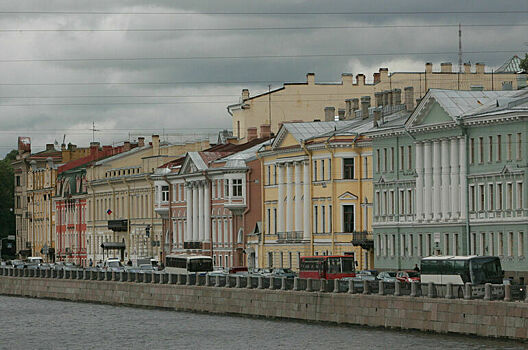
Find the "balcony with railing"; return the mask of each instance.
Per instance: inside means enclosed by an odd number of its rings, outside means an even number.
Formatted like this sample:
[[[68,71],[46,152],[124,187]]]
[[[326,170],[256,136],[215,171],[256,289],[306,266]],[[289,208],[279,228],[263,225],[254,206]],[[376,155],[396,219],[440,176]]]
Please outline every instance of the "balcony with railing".
[[[373,233],[370,231],[355,231],[353,232],[352,233],[352,244],[355,246],[359,246],[362,248],[366,250],[370,250],[374,248]]]
[[[280,242],[287,242],[285,243],[292,242],[299,242],[303,240],[303,231],[292,231],[290,232],[281,232],[277,233],[277,240]]]

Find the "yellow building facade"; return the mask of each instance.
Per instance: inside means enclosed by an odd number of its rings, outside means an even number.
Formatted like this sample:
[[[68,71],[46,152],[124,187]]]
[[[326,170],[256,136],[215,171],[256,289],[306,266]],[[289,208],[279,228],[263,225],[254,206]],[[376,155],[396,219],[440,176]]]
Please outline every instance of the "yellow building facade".
[[[366,82],[366,76],[362,74],[343,73],[339,82],[332,83],[324,82],[317,82],[314,73],[307,73],[305,82],[284,83],[283,86],[268,92],[251,96],[248,89],[242,90],[240,102],[227,107],[228,111],[232,117],[233,136],[240,138],[246,138],[247,128],[258,127],[263,124],[270,124],[272,133],[277,133],[282,123],[297,121],[325,120],[323,109],[329,106],[335,107],[336,113],[340,108],[347,119],[353,118],[354,104],[357,108],[360,97],[369,96],[373,105],[377,94],[385,92],[399,91],[402,96],[405,89],[411,89],[412,96],[410,99],[413,109],[416,105],[416,99],[421,99],[429,89],[480,90],[515,90],[526,85],[526,74],[520,74],[511,69],[494,69],[488,68],[482,63],[477,63],[473,67],[468,63],[463,65],[462,73],[452,67],[451,63],[447,62],[441,64],[439,68],[434,67],[432,63],[426,63],[424,69],[411,72],[389,72],[388,68],[381,68],[373,76],[372,82]],[[396,100],[393,104],[400,104]]]
[[[36,168],[36,162],[32,163],[27,175],[28,179],[27,185],[28,217],[28,241],[31,247],[33,256],[41,256],[46,261],[54,261],[54,250],[55,246],[54,233],[55,212],[53,209],[53,197],[55,190],[56,173],[57,169],[50,157],[45,167],[41,168]]]
[[[250,236],[248,248],[257,255],[258,267],[285,267],[298,270],[300,257],[312,255],[335,255],[354,254],[358,269],[373,268],[372,237],[371,233],[372,211],[372,154],[370,140],[365,139],[358,131],[373,121],[358,119],[360,120],[325,122],[299,123],[289,123],[283,124],[272,145],[258,152],[262,163],[262,192],[263,210],[262,234]]]

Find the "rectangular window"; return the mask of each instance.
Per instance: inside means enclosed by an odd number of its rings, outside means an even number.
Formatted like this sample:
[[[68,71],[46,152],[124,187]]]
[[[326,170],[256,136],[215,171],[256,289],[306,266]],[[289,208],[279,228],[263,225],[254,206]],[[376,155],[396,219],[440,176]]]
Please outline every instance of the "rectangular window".
[[[409,237],[409,241],[408,252],[409,256],[413,256],[414,244],[414,238],[413,234],[410,234]]]
[[[488,187],[489,201],[488,206],[488,210],[491,211],[495,210],[494,195],[494,186],[493,184],[489,184]]]
[[[421,234],[418,234],[418,250],[417,252],[419,257],[423,256],[423,234],[419,233]]]
[[[282,250],[280,253],[280,268],[283,268],[284,267],[283,264],[284,259]]]
[[[318,205],[314,206],[314,233],[318,233]]]
[[[508,210],[512,210],[513,208],[513,187],[512,183],[508,183],[507,185],[506,202],[506,209]]]
[[[513,256],[513,232],[509,232],[508,237],[508,256]]]
[[[483,163],[484,161],[484,144],[483,137],[479,137],[479,163]]]
[[[390,150],[390,171],[394,171],[394,147],[391,147]]]
[[[354,179],[355,166],[354,165],[354,158],[343,158],[343,179]]]
[[[453,243],[453,254],[455,255],[459,255],[459,249],[458,236],[460,236],[456,233],[454,234]]]
[[[388,169],[387,162],[388,161],[387,148],[384,148],[383,151],[384,156],[383,165],[383,170],[385,173]]]
[[[523,232],[519,232],[518,235],[518,245],[517,243],[518,252],[517,252],[519,257],[524,256],[524,234]]]
[[[323,158],[321,161],[321,180],[325,181],[325,161]]]
[[[21,182],[20,179],[21,179],[20,175],[18,175],[15,177],[16,181],[16,186],[21,186]]]
[[[225,198],[229,196],[229,179],[225,179],[223,180],[224,184],[224,192],[223,197]]]
[[[332,233],[333,231],[333,222],[332,209],[332,205],[329,205],[329,212],[328,216],[329,228],[329,232]]]
[[[488,161],[491,162],[493,161],[493,136],[489,136],[489,140],[488,157]]]
[[[512,134],[507,134],[507,159],[508,161],[512,160]]]
[[[381,209],[380,192],[378,191],[376,191],[376,199],[375,203],[376,215],[379,216],[381,215]]]
[[[168,202],[169,200],[169,186],[163,186],[161,187],[162,195],[162,202]]]
[[[352,205],[344,205],[343,208],[343,226],[344,232],[353,232],[354,230],[354,206]]]
[[[517,182],[517,189],[516,193],[517,201],[517,209],[523,209],[523,183],[521,182]]]
[[[270,185],[271,183],[271,165],[267,167],[268,172],[267,177],[267,181],[268,179],[267,184]]]
[[[414,214],[413,213],[413,203],[412,196],[413,198],[412,189],[408,189],[407,192],[407,212],[410,215]]]
[[[482,185],[479,185],[479,211],[484,211],[485,209],[485,194],[484,185],[480,184]]]
[[[393,235],[395,234],[391,235],[391,242],[390,251],[390,255],[393,256],[395,255],[395,246],[396,242],[395,244],[396,238],[395,240],[395,235]]]
[[[407,160],[408,164],[408,168],[409,170],[412,169],[412,146],[409,145],[407,149],[408,151]]]
[[[521,133],[517,133],[517,160],[521,160],[522,158],[522,135]]]
[[[275,207],[273,210],[274,216],[273,220],[274,228],[273,233],[276,234],[277,232],[277,210]]]
[[[443,239],[444,250],[443,248],[444,255],[449,255],[449,235],[448,233],[444,233],[444,241]]]
[[[242,179],[232,179],[232,196],[236,197],[240,197],[243,195],[242,190]]]
[[[504,242],[503,233],[501,232],[499,232],[498,237],[498,254],[499,256],[503,256],[504,254]]]
[[[494,256],[495,254],[495,247],[494,234],[492,231],[489,235],[489,255]]]
[[[317,167],[317,160],[314,160],[313,163],[313,171],[314,181],[317,181],[317,172],[318,174]]]
[[[470,164],[474,164],[474,156],[475,152],[474,143],[474,138],[470,138]]]
[[[404,256],[407,255],[406,252],[406,236],[407,235],[404,234],[400,235],[400,256]]]
[[[381,172],[380,165],[380,151],[378,148],[376,151],[376,170],[377,172]]]
[[[367,157],[363,157],[363,178],[369,178],[368,159]]]
[[[394,210],[395,206],[394,199],[394,192],[392,189],[389,193],[389,213],[390,215],[394,215]]]
[[[271,210],[269,207],[267,210],[267,230],[268,234],[271,234]]]
[[[277,165],[274,165],[274,184],[276,185],[278,184],[277,179],[278,174],[277,169]]]
[[[405,213],[405,201],[404,190],[399,190],[399,208],[398,212],[400,215],[404,215]]]
[[[498,183],[497,186],[497,210],[503,210],[503,188],[501,183]]]
[[[323,204],[323,206],[321,206],[321,210],[322,226],[322,233],[325,233],[326,231],[326,208]]]
[[[332,179],[332,160],[330,159],[328,159],[328,174],[327,179],[330,180]]]
[[[485,237],[485,233],[481,233],[480,236],[480,255],[486,255],[485,249],[486,247]]]
[[[475,207],[476,196],[475,195],[475,187],[474,185],[470,185],[470,199],[469,197],[470,203],[470,211],[474,212],[476,208]]]
[[[497,135],[497,160],[499,163],[502,159],[502,146],[501,141],[502,143],[502,139],[501,135]]]
[[[403,170],[404,168],[404,146],[400,146],[399,151],[399,170]]]
[[[268,267],[272,268],[273,266],[273,252],[268,252]],[[227,262],[227,255],[226,257],[226,264]]]

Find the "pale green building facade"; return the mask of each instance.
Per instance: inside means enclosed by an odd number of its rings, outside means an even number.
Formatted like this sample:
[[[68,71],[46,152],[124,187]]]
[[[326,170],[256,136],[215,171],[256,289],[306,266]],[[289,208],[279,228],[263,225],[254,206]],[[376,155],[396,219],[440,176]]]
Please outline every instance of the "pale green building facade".
[[[495,255],[500,257],[507,277],[520,278],[528,275],[528,197],[526,187],[528,180],[528,89],[515,91],[470,91],[430,90],[410,116],[381,125],[370,134],[373,138],[374,176],[374,213],[373,224],[375,251],[375,267],[381,269],[410,269],[420,262],[421,257],[432,255]]]

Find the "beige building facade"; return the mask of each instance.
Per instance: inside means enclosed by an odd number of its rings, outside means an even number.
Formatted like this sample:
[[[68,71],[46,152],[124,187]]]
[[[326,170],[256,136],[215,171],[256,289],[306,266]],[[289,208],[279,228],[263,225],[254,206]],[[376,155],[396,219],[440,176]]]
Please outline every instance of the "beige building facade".
[[[477,63],[473,67],[469,64],[464,64],[462,72],[454,71],[452,63],[442,63],[439,70],[434,68],[432,63],[426,63],[423,71],[409,72],[395,72],[390,74],[387,68],[381,68],[373,77],[373,83],[366,83],[366,77],[362,74],[343,73],[340,82],[332,83],[322,83],[316,82],[315,73],[308,73],[306,81],[299,83],[286,83],[280,88],[259,95],[251,96],[248,89],[242,89],[241,102],[227,107],[228,111],[232,118],[233,136],[240,138],[245,138],[247,128],[258,127],[262,124],[270,124],[272,133],[277,133],[282,123],[294,121],[304,121],[325,120],[324,108],[330,106],[334,107],[336,112],[344,119],[351,119],[355,110],[359,109],[360,99],[365,96],[370,96],[372,107],[381,105],[378,100],[385,91],[385,97],[390,99],[393,91],[397,95],[402,95],[405,88],[412,88],[413,96],[411,100],[414,108],[417,99],[421,99],[429,89],[482,90],[515,90],[526,85],[526,74],[521,74],[505,69],[494,71],[487,69],[483,63]],[[402,101],[392,101],[397,105]]]
[[[125,262],[143,257],[160,258],[160,254],[163,250],[165,242],[161,219],[155,212],[155,189],[154,182],[150,177],[159,166],[184,155],[187,151],[199,151],[210,146],[208,141],[191,142],[182,144],[171,144],[160,142],[159,136],[153,134],[151,143],[145,145],[143,137],[139,139],[138,147],[122,153],[97,162],[87,169],[87,218],[86,222],[87,258],[94,263],[102,261],[107,257],[118,257]]]

